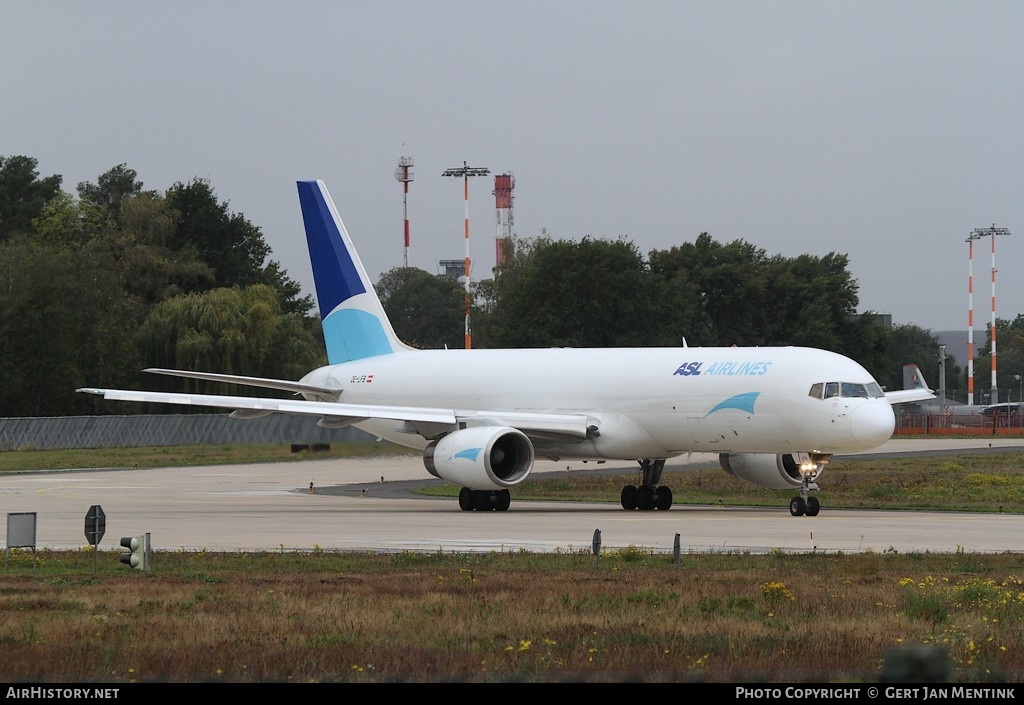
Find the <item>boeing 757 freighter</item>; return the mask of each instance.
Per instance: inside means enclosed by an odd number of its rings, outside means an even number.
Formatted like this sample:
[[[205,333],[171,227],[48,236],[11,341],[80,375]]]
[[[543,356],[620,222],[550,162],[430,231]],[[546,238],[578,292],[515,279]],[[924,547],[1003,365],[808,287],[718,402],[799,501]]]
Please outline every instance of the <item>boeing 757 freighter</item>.
[[[397,338],[332,199],[322,181],[298,181],[298,191],[329,363],[296,381],[248,377],[184,370],[149,369],[155,373],[289,391],[292,398],[260,398],[87,388],[79,390],[115,400],[230,408],[234,417],[245,419],[276,413],[311,415],[324,427],[355,426],[381,438],[422,451],[427,473],[460,486],[459,507],[465,511],[509,510],[510,490],[527,478],[538,460],[637,461],[642,482],[621,489],[621,506],[627,510],[669,510],[673,501],[671,488],[661,482],[666,459],[696,452],[717,452],[723,471],[765,488],[792,489],[791,515],[818,515],[817,482],[833,454],[869,450],[886,443],[895,429],[892,404],[935,397],[925,386],[886,393],[861,364],[834,352],[804,347],[716,347],[492,349],[418,350]]]

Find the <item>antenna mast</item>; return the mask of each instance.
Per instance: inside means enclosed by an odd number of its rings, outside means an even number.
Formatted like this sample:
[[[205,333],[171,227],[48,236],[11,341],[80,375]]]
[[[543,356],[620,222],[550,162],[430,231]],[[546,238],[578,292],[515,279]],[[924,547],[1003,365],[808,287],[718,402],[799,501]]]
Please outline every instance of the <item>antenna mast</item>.
[[[403,203],[404,233],[404,266],[409,268],[410,231],[408,216],[407,203],[409,188],[409,183],[413,181],[411,169],[413,162],[413,158],[404,156],[399,158],[395,173],[395,179],[404,185]]]

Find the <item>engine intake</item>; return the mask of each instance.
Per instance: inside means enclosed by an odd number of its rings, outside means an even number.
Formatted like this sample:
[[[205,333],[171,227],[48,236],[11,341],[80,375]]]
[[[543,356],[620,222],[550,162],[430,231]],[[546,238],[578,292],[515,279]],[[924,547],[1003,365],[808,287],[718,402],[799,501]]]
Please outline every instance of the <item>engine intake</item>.
[[[431,475],[475,490],[500,490],[513,486],[525,480],[532,469],[535,457],[533,445],[525,434],[515,428],[500,426],[482,426],[462,429],[452,432],[429,444],[424,451],[424,465]]]
[[[807,461],[800,461],[792,454],[740,454],[721,453],[720,458],[720,466],[729,474],[739,479],[770,489],[789,489],[801,487],[805,471],[809,471],[813,478],[819,478],[823,470],[827,458],[816,457]]]

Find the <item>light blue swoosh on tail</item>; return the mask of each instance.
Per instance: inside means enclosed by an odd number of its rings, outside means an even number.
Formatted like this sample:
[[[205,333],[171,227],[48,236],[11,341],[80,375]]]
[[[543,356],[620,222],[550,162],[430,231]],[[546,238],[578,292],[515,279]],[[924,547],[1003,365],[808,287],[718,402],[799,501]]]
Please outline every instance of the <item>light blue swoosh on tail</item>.
[[[333,364],[391,353],[393,349],[379,319],[371,313],[354,309],[340,309],[331,313],[322,323],[322,327],[329,356],[328,363]]]

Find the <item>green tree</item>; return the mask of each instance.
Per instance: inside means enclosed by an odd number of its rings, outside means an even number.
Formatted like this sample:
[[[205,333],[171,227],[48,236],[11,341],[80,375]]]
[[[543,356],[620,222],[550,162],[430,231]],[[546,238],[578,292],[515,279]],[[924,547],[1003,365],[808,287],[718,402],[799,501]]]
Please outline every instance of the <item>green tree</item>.
[[[258,228],[250,223],[240,214],[229,213],[227,203],[218,201],[212,187],[208,182],[196,178],[187,184],[176,182],[167,193],[170,205],[178,213],[170,245],[176,252],[190,247],[214,270],[216,287],[245,286],[262,282],[261,272],[270,250]]]
[[[822,258],[804,255],[794,258],[768,257],[764,251],[741,239],[727,244],[718,243],[707,233],[701,233],[694,242],[649,254],[651,271],[667,283],[667,295],[674,300],[673,309],[690,324],[689,344],[705,345],[807,345],[842,352],[858,339],[848,334],[857,302],[857,285],[847,270],[847,256],[832,253]]]
[[[214,287],[250,286],[256,284],[268,284],[277,290],[284,311],[305,314],[313,308],[312,297],[299,297],[302,288],[285,274],[277,262],[267,260],[271,251],[260,229],[247,220],[242,214],[229,212],[227,202],[219,202],[209,182],[197,178],[186,184],[177,181],[167,192],[167,200],[177,215],[168,244],[175,252],[192,251],[214,271]]]
[[[383,274],[375,288],[399,339],[411,346],[426,349],[438,349],[446,347],[463,347],[465,328],[465,290],[455,279],[442,275],[434,275],[415,267],[396,267]]]
[[[124,197],[121,202],[118,220],[119,226],[107,239],[107,245],[120,265],[118,269],[123,287],[131,295],[151,305],[173,296],[209,290],[216,283],[213,268],[199,258],[194,248],[188,247],[175,251],[168,246],[173,231],[176,214],[166,198],[154,192],[147,191]]]
[[[118,285],[116,277],[109,276],[109,259],[92,248],[76,251],[21,237],[0,245],[0,380],[0,416],[45,416],[67,414],[87,407],[73,390],[86,384],[125,382],[133,378],[137,365],[130,344],[135,312]]]
[[[120,219],[121,207],[123,201],[127,198],[138,195],[142,192],[142,182],[136,179],[137,175],[136,171],[129,168],[123,163],[112,168],[98,177],[96,184],[84,181],[77,184],[77,191],[81,200],[107,209],[111,216],[116,221]]]
[[[115,222],[108,207],[85,200],[75,201],[67,192],[61,192],[43,207],[40,218],[35,219],[33,238],[43,243],[78,250],[88,245],[99,251],[105,251],[110,259],[110,276],[119,282],[129,296],[151,305],[170,296],[209,289],[213,282],[213,272],[189,248],[175,253],[165,245],[173,225],[174,215],[165,198],[152,191],[126,197],[121,201],[119,223]]]
[[[662,289],[653,285],[643,258],[632,243],[622,239],[614,241],[586,237],[578,241],[556,240],[541,238],[529,243],[515,242],[512,260],[498,267],[490,300],[485,303],[487,318],[485,344],[489,347],[617,347],[657,345],[672,337],[658,319],[657,299]]]
[[[208,292],[172,297],[154,306],[139,330],[138,340],[147,366],[247,375],[297,379],[322,362],[322,341],[315,338],[312,330],[296,315],[283,313],[276,291],[269,285],[259,284],[247,287],[218,288]],[[196,390],[207,389],[210,385],[188,380],[188,386]],[[239,388],[236,393],[251,394],[249,388]]]
[[[50,245],[75,249],[80,248],[93,239],[100,238],[113,228],[105,210],[95,206],[78,202],[68,192],[60,191],[43,206],[37,218],[33,219],[31,232],[33,239]]]
[[[882,323],[882,319],[872,311],[863,314],[847,316],[838,336],[838,346],[834,349],[858,362],[868,370],[880,385],[889,390],[902,388],[902,372],[899,378],[889,377],[892,367],[889,356],[892,332],[890,327]]]
[[[24,156],[4,157],[0,154],[0,241],[4,241],[17,232],[29,232],[33,218],[38,217],[46,203],[57,195],[60,190],[62,177],[56,174],[39,180],[37,168],[38,163],[36,159]]]

